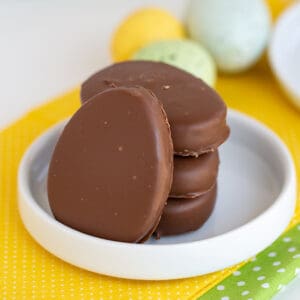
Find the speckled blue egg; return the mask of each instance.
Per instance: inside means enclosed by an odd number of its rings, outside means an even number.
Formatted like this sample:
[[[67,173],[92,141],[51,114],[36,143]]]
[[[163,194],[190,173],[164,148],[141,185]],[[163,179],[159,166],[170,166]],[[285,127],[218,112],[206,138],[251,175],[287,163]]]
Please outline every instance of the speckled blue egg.
[[[187,12],[187,21],[188,31],[191,37],[205,46],[213,56],[219,69],[224,72],[228,72],[232,73],[242,71],[250,67],[255,64],[262,54],[267,44],[271,26],[271,20],[270,13],[266,4],[263,0],[191,0]]]

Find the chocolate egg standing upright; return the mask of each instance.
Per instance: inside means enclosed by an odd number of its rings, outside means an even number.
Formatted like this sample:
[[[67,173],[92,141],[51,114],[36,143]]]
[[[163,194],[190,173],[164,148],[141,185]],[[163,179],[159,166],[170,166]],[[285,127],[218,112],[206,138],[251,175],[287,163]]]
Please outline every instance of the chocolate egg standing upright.
[[[66,225],[85,233],[107,239],[125,242],[141,242],[147,239],[155,229],[159,221],[171,187],[173,168],[173,148],[169,126],[166,116],[157,98],[142,87],[133,88],[117,88],[108,90],[96,95],[78,110],[66,126],[55,148],[49,168],[48,181],[48,194],[50,206],[56,219]]]

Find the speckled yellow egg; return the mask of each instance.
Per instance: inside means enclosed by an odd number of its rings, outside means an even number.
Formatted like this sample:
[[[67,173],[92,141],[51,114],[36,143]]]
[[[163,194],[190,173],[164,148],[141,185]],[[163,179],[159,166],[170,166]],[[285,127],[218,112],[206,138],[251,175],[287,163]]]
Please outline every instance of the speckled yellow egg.
[[[173,16],[167,11],[157,8],[144,8],[135,12],[129,16],[120,24],[112,38],[111,49],[114,61],[120,61],[128,59],[139,49],[152,42],[165,39],[179,39],[185,37],[184,28],[182,24]]]

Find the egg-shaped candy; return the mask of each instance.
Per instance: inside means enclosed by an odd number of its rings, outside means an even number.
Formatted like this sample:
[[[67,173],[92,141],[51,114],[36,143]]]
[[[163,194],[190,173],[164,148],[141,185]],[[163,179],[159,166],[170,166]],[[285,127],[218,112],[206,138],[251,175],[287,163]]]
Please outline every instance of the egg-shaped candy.
[[[141,60],[147,60],[167,63],[176,67],[184,70],[203,80],[211,86],[214,86],[216,78],[216,66],[212,57],[205,48],[198,43],[188,40],[164,40],[149,44],[135,53],[132,59]]]
[[[159,8],[151,7],[153,8],[143,8],[128,16],[117,28],[112,38],[111,50],[114,61],[122,61],[128,59],[140,48],[151,42],[163,39],[170,39],[183,38],[185,35],[184,27],[175,17],[168,12]]]

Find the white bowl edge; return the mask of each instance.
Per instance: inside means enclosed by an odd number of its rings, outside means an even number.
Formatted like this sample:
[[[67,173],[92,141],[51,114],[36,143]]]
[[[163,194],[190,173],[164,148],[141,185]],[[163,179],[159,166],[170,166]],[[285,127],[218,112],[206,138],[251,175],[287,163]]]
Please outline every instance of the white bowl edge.
[[[96,238],[72,229],[58,222],[43,210],[32,197],[27,181],[27,174],[30,163],[30,157],[38,148],[40,139],[33,143],[24,156],[20,165],[18,177],[19,201],[19,209],[24,225],[36,241],[54,255],[72,264],[97,273],[124,278],[146,280],[164,280],[191,277],[217,271],[240,262],[253,256],[271,244],[284,230],[288,224],[293,214],[295,206],[296,178],[293,162],[286,147],[274,133],[257,122],[242,114],[231,110],[230,115],[265,135],[268,142],[277,148],[283,160],[285,179],[284,186],[277,200],[264,212],[246,224],[233,230],[212,238],[193,242],[169,245],[128,244]],[[249,237],[256,237],[250,240]],[[232,254],[232,249],[236,250]]]

